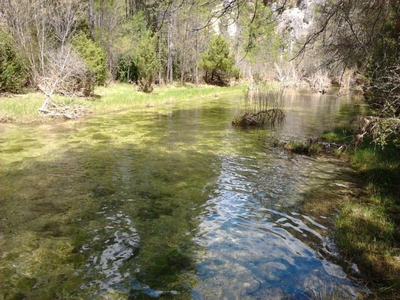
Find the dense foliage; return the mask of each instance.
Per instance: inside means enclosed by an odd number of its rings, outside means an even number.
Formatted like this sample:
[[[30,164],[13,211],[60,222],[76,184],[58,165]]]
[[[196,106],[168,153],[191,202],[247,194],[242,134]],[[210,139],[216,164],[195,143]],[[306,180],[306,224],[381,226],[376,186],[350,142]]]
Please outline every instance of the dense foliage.
[[[175,81],[199,83],[204,79],[215,84],[226,84],[232,76],[238,76],[239,70],[233,68],[240,58],[233,56],[227,56],[222,66],[210,66],[210,57],[201,60],[202,54],[206,52],[213,36],[218,36],[226,41],[223,51],[230,53],[240,53],[242,57],[251,52],[251,64],[261,67],[253,72],[263,73],[263,69],[268,63],[271,67],[279,52],[279,42],[274,35],[275,23],[269,21],[272,17],[272,11],[262,2],[257,3],[256,8],[250,1],[231,6],[205,1],[128,1],[122,0],[108,1],[92,0],[85,2],[74,0],[55,2],[44,0],[12,0],[0,2],[0,21],[10,32],[14,41],[13,50],[20,56],[28,73],[31,84],[35,87],[49,77],[47,69],[56,69],[48,64],[61,64],[52,61],[53,53],[63,53],[63,48],[72,43],[74,51],[78,53],[96,84],[102,85],[109,79],[141,84],[141,88],[150,85],[141,79],[151,80],[160,84]],[[158,62],[149,69],[156,67],[150,77],[139,64],[149,58],[144,58],[144,54],[157,55]],[[151,53],[144,53],[143,48],[139,49],[144,44],[143,35],[147,32],[154,38]],[[239,16],[243,16],[237,24],[237,34],[242,36],[240,43],[235,44],[233,40],[238,39],[228,28]],[[243,9],[232,14],[234,7]],[[248,69],[240,74],[249,74]],[[242,68],[247,68],[245,63]]]
[[[135,66],[138,72],[139,88],[143,91],[148,93],[154,90],[152,86],[156,71],[158,70],[161,64],[158,55],[156,51],[156,41],[157,41],[155,36],[152,37],[150,32],[149,32],[143,36],[139,42],[135,54]]]
[[[201,58],[199,63],[201,67],[205,70],[205,81],[208,83],[220,85],[227,85],[231,74],[235,73],[235,61],[234,57],[230,55],[229,46],[226,40],[220,35],[216,35],[210,42],[208,51],[204,53]]]
[[[83,60],[91,76],[93,76],[94,80],[97,85],[104,85],[106,82],[108,77],[107,66],[107,59],[105,51],[101,47],[98,43],[94,42],[83,34],[82,33],[75,35],[72,42],[75,49],[79,53]]]
[[[27,74],[25,69],[13,47],[12,43],[9,37],[4,33],[0,31],[0,92],[5,92],[16,93],[20,92],[24,87],[28,81],[27,78]]]
[[[400,46],[399,42],[400,36],[400,24],[398,18],[400,11],[400,4],[396,2],[391,2],[391,8],[385,23],[382,27],[379,38],[375,44],[368,62],[368,68],[366,74],[367,83],[366,86],[366,92],[367,100],[381,109],[384,115],[395,116],[400,116],[400,61]]]
[[[116,79],[120,82],[126,83],[137,82],[139,78],[138,69],[135,64],[134,59],[134,57],[128,53],[126,53],[119,58],[116,75]]]

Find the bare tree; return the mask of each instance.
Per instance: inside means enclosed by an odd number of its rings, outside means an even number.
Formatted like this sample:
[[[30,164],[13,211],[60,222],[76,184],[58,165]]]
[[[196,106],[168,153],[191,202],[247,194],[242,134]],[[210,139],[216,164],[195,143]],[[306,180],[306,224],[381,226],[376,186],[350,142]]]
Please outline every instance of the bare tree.
[[[62,47],[48,53],[47,57],[48,61],[45,72],[46,76],[42,77],[41,81],[38,85],[39,90],[44,93],[46,97],[42,105],[39,109],[39,113],[43,116],[62,117],[70,119],[77,118],[84,114],[86,109],[82,106],[57,104],[52,98],[54,93],[69,94],[73,91],[85,93],[85,87],[88,85],[83,81],[88,80],[88,73],[83,61],[76,52],[73,51],[71,45],[67,45]]]
[[[51,8],[52,11],[49,15],[49,22],[52,27],[54,36],[59,42],[63,46],[69,41],[75,30],[77,22],[84,18],[84,6],[82,1],[76,0],[64,0],[62,1],[54,1]]]
[[[3,13],[9,32],[13,36],[17,50],[21,57],[25,57],[34,83],[40,81],[40,77],[46,77],[47,53],[67,44],[74,30],[83,10],[83,6],[82,1],[76,0],[55,1],[45,0],[5,0],[0,3],[0,8]]]
[[[309,49],[316,47],[324,54],[324,61],[321,66],[339,67],[343,71],[349,68],[361,68],[365,67],[366,57],[369,57],[377,41],[381,36],[382,29],[386,26],[390,10],[390,1],[358,0],[351,1],[343,0],[337,1],[324,1],[319,4],[318,3],[314,29],[310,31],[308,35],[296,57],[303,55]]]

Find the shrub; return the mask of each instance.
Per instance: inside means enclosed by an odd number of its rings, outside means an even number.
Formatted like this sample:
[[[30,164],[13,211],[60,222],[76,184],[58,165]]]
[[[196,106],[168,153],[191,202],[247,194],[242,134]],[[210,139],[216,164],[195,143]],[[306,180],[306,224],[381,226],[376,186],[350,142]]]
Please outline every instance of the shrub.
[[[235,67],[235,61],[234,57],[229,54],[229,43],[220,35],[214,36],[210,42],[208,51],[203,54],[198,64],[206,71],[205,80],[207,83],[214,84],[222,86],[227,85],[230,76],[238,76],[238,73]]]
[[[28,80],[27,70],[26,70],[17,54],[13,49],[11,40],[6,33],[0,31],[0,92],[5,92],[16,93],[21,91],[26,84]]]
[[[117,72],[116,79],[121,82],[127,83],[132,82],[137,82],[139,78],[138,68],[136,67],[133,56],[132,58],[132,55],[126,54],[122,56],[121,56],[118,62]]]
[[[77,33],[79,34],[75,35],[72,42],[75,49],[83,59],[86,66],[90,74],[95,77],[95,83],[98,85],[104,85],[106,82],[108,77],[107,66],[107,57],[106,53],[99,44],[93,41],[86,36],[82,33]]]
[[[135,64],[137,68],[139,76],[139,88],[143,91],[148,93],[153,90],[152,85],[155,72],[160,68],[161,64],[158,54],[156,50],[156,43],[157,41],[155,35],[153,38],[150,33],[151,32],[147,32],[140,40],[136,49],[135,54]]]

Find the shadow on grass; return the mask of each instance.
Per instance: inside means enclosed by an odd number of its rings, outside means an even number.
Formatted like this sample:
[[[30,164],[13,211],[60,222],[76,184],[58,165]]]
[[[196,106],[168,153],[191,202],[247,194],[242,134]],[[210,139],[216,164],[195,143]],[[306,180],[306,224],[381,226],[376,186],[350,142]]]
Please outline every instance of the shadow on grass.
[[[305,196],[306,200],[303,205],[302,210],[310,214],[331,216],[325,221],[327,226],[334,226],[334,238],[340,253],[349,263],[345,268],[351,273],[350,265],[355,262],[361,272],[355,276],[360,276],[373,293],[372,299],[397,299],[400,294],[400,243],[400,151],[393,146],[389,146],[382,150],[370,144],[357,150],[348,157],[352,168],[346,168],[332,181],[337,182],[345,182],[346,188],[331,185],[331,188],[317,188],[310,191]]]

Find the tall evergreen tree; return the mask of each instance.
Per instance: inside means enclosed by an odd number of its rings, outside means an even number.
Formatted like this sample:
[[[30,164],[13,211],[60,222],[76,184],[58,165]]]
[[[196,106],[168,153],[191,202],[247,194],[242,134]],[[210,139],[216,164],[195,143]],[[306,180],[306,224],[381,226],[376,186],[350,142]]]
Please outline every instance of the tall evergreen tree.
[[[234,57],[230,54],[229,45],[225,38],[220,35],[215,35],[210,42],[208,51],[202,54],[199,64],[205,71],[205,82],[218,85],[227,85],[229,78],[233,75],[236,70],[235,65],[235,61]]]
[[[143,36],[139,42],[135,52],[135,66],[137,67],[139,78],[139,86],[141,90],[147,93],[152,92],[155,75],[157,71],[160,67],[160,62],[156,48],[157,36],[152,36],[150,31],[147,34]]]

